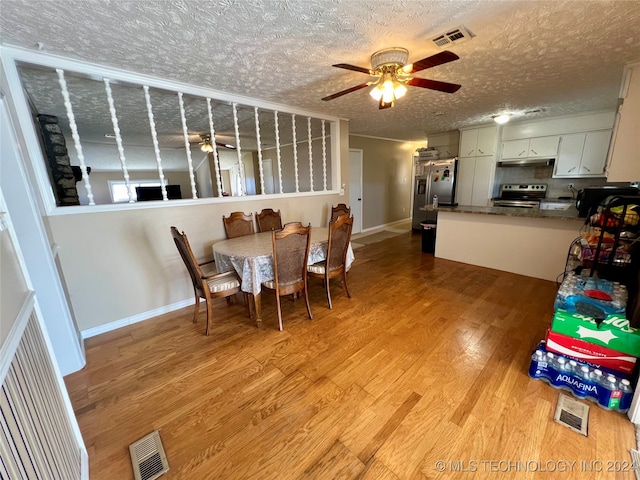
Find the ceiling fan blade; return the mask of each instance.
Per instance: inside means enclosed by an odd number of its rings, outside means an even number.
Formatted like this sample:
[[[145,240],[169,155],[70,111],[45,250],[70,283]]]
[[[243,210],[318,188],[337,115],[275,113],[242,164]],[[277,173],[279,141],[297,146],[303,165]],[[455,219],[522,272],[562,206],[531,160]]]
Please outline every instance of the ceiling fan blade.
[[[413,78],[406,82],[408,85],[435,90],[447,93],[453,93],[460,89],[462,85],[444,82],[440,81],[418,78]]]
[[[449,51],[444,51],[439,53],[423,59],[413,63],[413,69],[408,73],[414,73],[426,69],[430,68],[453,61],[460,58],[454,53]]]
[[[370,70],[366,68],[356,66],[348,64],[342,63],[341,64],[337,64],[331,65],[334,67],[346,69],[367,74],[370,74]]]
[[[323,101],[329,101],[352,92],[365,88],[371,84],[369,83],[365,83],[347,89],[333,94],[326,97],[322,98]]]

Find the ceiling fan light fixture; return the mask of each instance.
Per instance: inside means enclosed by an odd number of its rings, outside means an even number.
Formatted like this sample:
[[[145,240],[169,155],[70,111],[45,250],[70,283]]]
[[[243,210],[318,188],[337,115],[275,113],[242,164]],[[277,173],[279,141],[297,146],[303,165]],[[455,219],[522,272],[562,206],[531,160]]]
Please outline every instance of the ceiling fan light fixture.
[[[378,102],[379,102],[383,95],[382,85],[378,84],[370,91],[370,96],[376,100]]]
[[[382,98],[385,103],[390,103],[394,100],[395,94],[394,96],[395,84],[394,79],[388,78],[382,83]]]
[[[398,99],[402,97],[406,94],[407,90],[406,86],[401,83],[397,82],[396,83],[394,90],[394,94],[396,99]]]

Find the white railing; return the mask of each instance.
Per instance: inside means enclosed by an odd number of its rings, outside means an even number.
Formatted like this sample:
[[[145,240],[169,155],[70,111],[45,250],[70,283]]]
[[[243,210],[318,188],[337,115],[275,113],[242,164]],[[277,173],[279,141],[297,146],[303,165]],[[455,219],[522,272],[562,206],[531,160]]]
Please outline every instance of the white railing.
[[[130,205],[136,201],[130,173],[136,169],[127,156],[127,131],[123,130],[122,112],[126,110],[126,102],[119,104],[113,85],[121,85],[143,90],[146,113],[155,162],[155,171],[159,181],[163,201],[169,201],[167,190],[166,169],[155,110],[162,107],[162,101],[167,99],[167,92],[176,94],[179,109],[175,123],[180,122],[186,157],[184,169],[187,173],[192,200],[203,200],[194,170],[192,154],[194,142],[189,139],[189,127],[193,122],[188,118],[184,98],[206,101],[207,113],[203,116],[213,149],[211,153],[214,167],[210,173],[215,198],[206,198],[206,202],[225,197],[219,146],[225,142],[220,136],[211,102],[231,106],[237,163],[239,197],[247,196],[247,181],[254,182],[259,194],[265,195],[263,160],[266,151],[273,151],[276,155],[277,172],[273,181],[278,183],[276,196],[321,193],[335,193],[340,181],[338,119],[243,97],[235,96],[202,88],[80,62],[32,51],[3,46],[0,51],[15,109],[38,180],[43,199],[49,213],[62,213],[54,195],[55,185],[47,185],[50,178],[45,155],[39,148],[38,134],[21,83],[21,67],[37,66],[40,71],[50,69],[58,74],[59,92],[66,110],[62,113],[69,124],[76,160],[79,164],[87,199],[88,207],[107,202],[95,202],[86,152],[76,118],[88,118],[83,105],[73,100],[82,97],[67,80],[103,83],[102,94],[111,121],[109,125],[115,139],[114,155],[119,161],[120,182],[125,181]],[[239,116],[239,109],[251,108],[255,138],[250,138]],[[246,176],[245,161],[249,152],[254,153],[257,171],[250,180]],[[309,173],[303,173],[300,168],[298,144],[305,144],[307,152]],[[298,140],[296,118],[306,118],[306,139]],[[291,130],[283,135],[281,129],[282,113],[291,117]],[[302,174],[308,175],[309,185],[300,186]],[[266,132],[273,145],[264,145]],[[126,208],[126,204],[111,205],[112,208]],[[260,112],[268,125],[261,125]],[[314,159],[314,147],[317,155],[321,160]],[[319,184],[313,184],[317,175]],[[199,166],[208,162],[197,162]],[[44,111],[38,114],[51,114]]]

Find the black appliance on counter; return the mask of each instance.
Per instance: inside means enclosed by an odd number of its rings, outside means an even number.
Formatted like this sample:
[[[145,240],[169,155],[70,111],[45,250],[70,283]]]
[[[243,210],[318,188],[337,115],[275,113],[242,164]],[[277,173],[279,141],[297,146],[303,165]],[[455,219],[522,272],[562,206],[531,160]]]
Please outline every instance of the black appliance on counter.
[[[640,190],[636,187],[626,187],[606,186],[598,186],[586,187],[578,192],[576,200],[576,207],[578,210],[578,215],[581,217],[586,217],[596,212],[598,207],[604,199],[610,196],[635,196],[640,195]]]
[[[535,208],[539,208],[541,200],[545,198],[547,190],[547,184],[501,184],[499,190],[499,197],[492,200],[495,207]]]

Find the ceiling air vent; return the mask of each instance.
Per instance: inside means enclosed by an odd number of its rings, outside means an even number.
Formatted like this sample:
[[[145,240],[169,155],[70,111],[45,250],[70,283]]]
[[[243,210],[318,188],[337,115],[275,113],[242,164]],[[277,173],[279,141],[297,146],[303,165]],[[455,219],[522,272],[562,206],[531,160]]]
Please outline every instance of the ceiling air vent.
[[[454,43],[458,44],[468,40],[472,38],[472,34],[463,26],[461,25],[448,32],[436,36],[430,39],[437,47],[441,48],[445,48]]]

